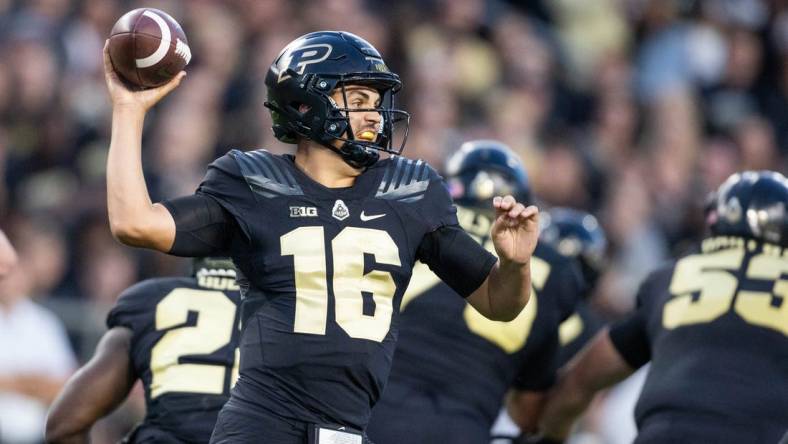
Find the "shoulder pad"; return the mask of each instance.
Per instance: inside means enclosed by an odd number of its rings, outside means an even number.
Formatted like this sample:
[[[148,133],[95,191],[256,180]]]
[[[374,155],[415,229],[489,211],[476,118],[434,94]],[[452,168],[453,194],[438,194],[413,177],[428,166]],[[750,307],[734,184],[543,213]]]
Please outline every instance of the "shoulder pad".
[[[182,287],[195,286],[193,282],[197,282],[193,278],[185,277],[158,277],[144,280],[133,285],[124,290],[117,299],[117,306],[127,306],[131,305],[150,306],[151,303],[175,288]]]
[[[423,198],[432,178],[437,176],[429,165],[421,159],[417,160],[408,159],[400,156],[393,156],[392,161],[386,168],[375,197],[390,200],[394,200],[408,203],[415,202]]]
[[[253,192],[267,198],[291,195],[303,195],[303,191],[292,174],[284,159],[262,149],[253,151],[244,152],[234,149],[230,153],[238,164],[245,180]]]
[[[133,285],[122,292],[115,304],[108,314],[106,320],[106,326],[110,328],[121,326],[137,331],[141,323],[145,323],[149,319],[151,314],[155,312],[155,308],[161,297],[169,291],[169,287],[175,288],[178,285],[173,285],[173,281],[177,281],[177,278],[156,278],[152,279],[148,279]]]

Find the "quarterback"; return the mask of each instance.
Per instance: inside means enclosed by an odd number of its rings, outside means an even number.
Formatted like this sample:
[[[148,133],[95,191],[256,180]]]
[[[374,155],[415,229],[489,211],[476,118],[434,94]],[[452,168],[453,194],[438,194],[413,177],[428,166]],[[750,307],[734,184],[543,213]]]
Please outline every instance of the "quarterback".
[[[426,163],[400,156],[404,143],[394,144],[395,125],[407,124],[408,114],[394,108],[394,96],[401,86],[400,78],[389,70],[377,50],[360,37],[344,32],[325,31],[306,34],[287,45],[271,65],[265,80],[275,136],[283,142],[297,144],[295,155],[274,155],[265,150],[231,151],[211,164],[196,194],[154,204],[149,198],[141,166],[142,124],[147,110],[179,84],[185,72],[159,88],[132,92],[117,78],[109,62],[105,62],[106,79],[113,105],[112,135],[107,173],[109,219],[113,235],[126,244],[184,256],[229,255],[237,267],[243,298],[241,313],[240,377],[218,419],[211,442],[270,442],[274,443],[335,442],[362,443],[371,408],[379,398],[388,377],[397,336],[400,303],[416,260],[424,262],[482,315],[497,320],[513,320],[525,306],[530,294],[530,260],[538,239],[538,209],[516,202],[512,196],[496,197],[491,237],[499,259],[486,251],[459,227],[454,206],[441,177]]]

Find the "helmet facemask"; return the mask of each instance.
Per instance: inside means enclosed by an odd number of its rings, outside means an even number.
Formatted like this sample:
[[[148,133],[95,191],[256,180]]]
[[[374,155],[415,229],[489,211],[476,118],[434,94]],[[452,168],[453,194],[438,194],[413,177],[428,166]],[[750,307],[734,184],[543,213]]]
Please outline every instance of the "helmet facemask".
[[[340,90],[345,107],[340,107],[329,94],[327,98],[331,104],[324,127],[326,138],[318,142],[336,150],[352,167],[361,168],[370,166],[378,160],[380,151],[396,155],[400,155],[407,140],[409,124],[409,116],[407,112],[394,108],[394,97],[400,86],[399,82],[382,82],[357,80],[350,74],[347,80],[341,77],[337,82],[336,89]],[[376,112],[380,117],[380,122],[377,126],[374,140],[361,140],[357,138],[352,127],[350,117],[353,112],[360,113]],[[380,104],[373,108],[352,108],[348,106],[348,99],[347,86],[367,86],[378,91],[380,95]],[[402,137],[398,144],[394,144],[395,129],[404,122],[404,127]],[[337,140],[343,143],[338,149],[332,143]]]

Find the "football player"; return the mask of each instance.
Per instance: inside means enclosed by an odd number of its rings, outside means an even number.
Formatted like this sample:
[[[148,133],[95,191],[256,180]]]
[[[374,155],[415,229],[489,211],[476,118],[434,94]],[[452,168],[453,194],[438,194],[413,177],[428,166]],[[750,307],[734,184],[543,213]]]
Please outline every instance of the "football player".
[[[208,443],[219,411],[229,397],[229,389],[238,377],[238,309],[240,294],[232,262],[228,259],[205,258],[195,260],[193,276],[150,279],[132,286],[123,293],[107,318],[108,330],[101,340],[92,359],[71,377],[51,407],[46,425],[46,441],[53,443],[87,443],[92,425],[124,402],[137,378],[143,382],[146,404],[146,417],[125,441],[131,443]]]
[[[636,310],[625,319],[602,331],[569,364],[545,409],[543,419],[543,443],[559,442],[566,437],[575,417],[583,411],[596,391],[618,382],[649,361],[651,366],[635,412],[638,429],[637,443],[766,443],[779,441],[788,427],[788,289],[786,278],[788,274],[788,180],[779,173],[767,171],[748,171],[731,176],[718,190],[715,208],[709,215],[711,235],[702,241],[700,253],[682,257],[649,275],[640,287]]]
[[[579,263],[585,285],[571,316],[561,323],[558,331],[559,347],[557,364],[559,368],[566,364],[593,336],[603,326],[603,320],[594,313],[587,300],[594,288],[599,276],[606,264],[606,253],[607,243],[605,233],[593,215],[582,211],[568,208],[554,207],[542,215],[540,227],[540,244],[550,245],[562,255]],[[511,391],[506,398],[506,410],[502,412],[493,429],[493,435],[505,442],[509,436],[525,432],[520,440],[524,439],[534,431],[535,414],[530,393],[516,389]]]
[[[606,236],[601,226],[592,214],[570,208],[556,207],[549,210],[541,220],[540,241],[551,245],[562,255],[577,260],[580,266],[586,286],[586,290],[575,308],[575,313],[563,322],[559,329],[560,348],[559,357],[559,368],[567,363],[593,336],[602,325],[603,321],[593,311],[586,300],[591,294],[607,262],[606,256],[607,244]]]
[[[364,40],[347,32],[324,31],[307,34],[288,44],[272,64],[265,79],[275,135],[280,141],[297,144],[296,155],[274,155],[265,150],[232,151],[212,163],[196,194],[153,205],[147,192],[141,166],[142,123],[147,110],[179,84],[184,72],[160,88],[133,92],[118,79],[105,55],[106,78],[113,104],[113,126],[107,173],[109,222],[115,237],[127,244],[184,256],[231,255],[239,271],[244,296],[240,378],[218,419],[212,442],[250,442],[303,443],[307,436],[318,442],[363,442],[363,429],[387,379],[396,340],[400,302],[416,259],[423,261],[482,314],[493,319],[511,320],[519,314],[530,296],[530,259],[538,238],[538,209],[516,202],[512,196],[495,197],[496,216],[490,234],[499,259],[482,248],[458,226],[455,209],[441,177],[427,164],[399,156],[405,143],[393,144],[394,124],[407,121],[407,113],[394,109],[393,96],[402,86],[398,76],[390,72],[377,50]]]
[[[536,410],[543,393],[554,381],[559,343],[557,326],[574,311],[575,302],[584,289],[581,273],[575,262],[562,256],[540,241],[531,260],[533,291],[529,305],[512,322],[489,321],[466,303],[424,264],[417,264],[402,303],[399,324],[399,338],[392,371],[383,396],[375,407],[367,432],[375,444],[420,443],[489,443],[491,425],[496,418],[508,388],[513,385],[530,410],[531,428],[535,428]],[[532,202],[527,175],[517,156],[504,144],[490,139],[466,142],[447,162],[447,183],[457,206],[460,225],[482,245],[492,251],[489,229],[494,220],[493,195],[511,194],[520,202]],[[524,413],[522,426],[529,427]]]

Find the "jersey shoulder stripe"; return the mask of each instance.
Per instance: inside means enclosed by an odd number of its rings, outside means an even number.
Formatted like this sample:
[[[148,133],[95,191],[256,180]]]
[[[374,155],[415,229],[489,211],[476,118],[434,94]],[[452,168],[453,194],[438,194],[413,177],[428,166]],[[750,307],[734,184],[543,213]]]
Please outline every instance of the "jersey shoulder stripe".
[[[409,159],[399,156],[393,156],[392,160],[386,168],[376,194],[376,198],[399,201],[407,203],[415,202],[423,198],[431,180],[430,173],[431,169],[422,159],[416,160]]]
[[[244,179],[254,193],[265,198],[271,198],[283,196],[303,195],[303,191],[293,175],[284,159],[263,149],[253,151],[245,152],[238,150],[232,150],[231,154],[238,164]]]

